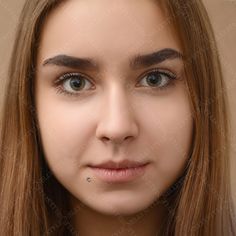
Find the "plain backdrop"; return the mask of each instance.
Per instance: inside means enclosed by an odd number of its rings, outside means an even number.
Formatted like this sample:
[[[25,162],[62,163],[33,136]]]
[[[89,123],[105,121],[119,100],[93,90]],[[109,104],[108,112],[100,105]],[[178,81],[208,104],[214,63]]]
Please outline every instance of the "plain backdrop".
[[[236,206],[236,0],[204,0],[204,4],[205,4],[212,22],[216,37],[219,49],[228,92],[229,96],[230,108],[232,124],[231,151],[231,172],[233,192],[233,196]],[[6,81],[4,81],[14,38],[15,28],[18,20],[19,14],[25,0],[0,0],[0,56],[1,60],[0,67],[0,107],[2,102],[2,95],[1,91]]]

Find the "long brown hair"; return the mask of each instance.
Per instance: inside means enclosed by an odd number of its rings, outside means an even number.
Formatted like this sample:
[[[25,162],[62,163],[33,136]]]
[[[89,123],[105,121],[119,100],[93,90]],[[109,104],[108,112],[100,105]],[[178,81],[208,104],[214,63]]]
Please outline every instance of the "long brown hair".
[[[164,231],[164,235],[235,235],[234,222],[235,218],[230,186],[229,161],[229,127],[228,102],[215,40],[212,28],[206,11],[200,0],[165,0],[157,3],[163,2],[163,10],[167,10],[168,16],[166,23],[174,25],[177,34],[182,44],[185,61],[185,70],[187,75],[187,84],[194,121],[193,143],[187,170],[179,190],[176,195],[175,200],[169,207],[169,218]],[[66,1],[54,0],[26,0],[19,21],[5,88],[2,115],[0,123],[0,235],[33,235],[37,236],[44,235],[71,235],[75,233],[70,217],[81,209],[71,209],[67,200],[68,193],[53,176],[47,166],[44,157],[37,124],[37,117],[34,100],[34,80],[37,54],[42,26],[48,14],[60,4]]]

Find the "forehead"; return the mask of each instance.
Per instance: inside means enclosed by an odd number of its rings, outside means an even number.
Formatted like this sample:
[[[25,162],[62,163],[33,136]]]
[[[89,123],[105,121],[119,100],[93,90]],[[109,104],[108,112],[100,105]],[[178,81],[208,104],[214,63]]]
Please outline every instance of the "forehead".
[[[85,0],[64,1],[60,6],[53,10],[46,20],[42,30],[41,37],[39,55],[40,61],[44,60],[48,57],[58,54],[67,54],[84,57],[95,57],[99,58],[105,62],[117,62],[123,60],[132,55],[139,53],[146,53],[150,51],[157,50],[170,47],[181,50],[178,40],[170,22],[170,18],[162,12],[162,8],[158,5],[158,1],[146,0]]]

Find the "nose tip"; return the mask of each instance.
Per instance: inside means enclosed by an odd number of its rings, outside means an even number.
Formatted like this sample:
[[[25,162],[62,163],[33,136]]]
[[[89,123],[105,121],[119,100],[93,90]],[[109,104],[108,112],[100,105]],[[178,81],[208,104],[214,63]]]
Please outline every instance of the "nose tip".
[[[102,141],[106,143],[109,143],[120,144],[124,142],[128,142],[128,141],[133,139],[136,135],[137,137],[137,128],[135,124],[133,123],[127,123],[126,125],[118,124],[118,123],[113,126],[108,122],[103,125],[105,126],[100,126],[98,130],[97,131],[97,137]]]
[[[96,133],[97,138],[106,143],[109,143],[120,144],[123,142],[127,142],[131,140],[137,136],[138,132],[138,128],[135,120],[132,114],[131,113],[126,111],[127,112],[122,112],[118,114],[114,113],[107,115],[109,113],[104,113],[105,117],[98,122]]]

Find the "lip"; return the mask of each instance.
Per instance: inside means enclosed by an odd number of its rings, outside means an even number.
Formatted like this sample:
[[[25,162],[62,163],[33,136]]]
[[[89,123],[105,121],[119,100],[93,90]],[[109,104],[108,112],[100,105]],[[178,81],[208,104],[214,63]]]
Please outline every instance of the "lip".
[[[148,163],[147,161],[145,162],[127,160],[123,160],[119,162],[109,161],[96,165],[89,165],[89,167],[101,168],[106,169],[118,169],[129,168],[133,168],[141,166]]]
[[[148,163],[134,167],[122,168],[110,168],[92,167],[90,166],[93,172],[93,174],[101,180],[105,182],[114,183],[122,183],[131,181],[136,179],[139,178],[145,174],[146,168],[149,164],[150,163]]]

